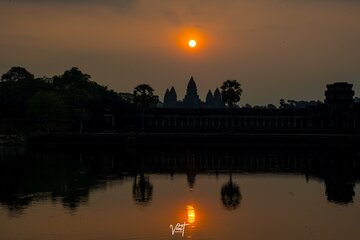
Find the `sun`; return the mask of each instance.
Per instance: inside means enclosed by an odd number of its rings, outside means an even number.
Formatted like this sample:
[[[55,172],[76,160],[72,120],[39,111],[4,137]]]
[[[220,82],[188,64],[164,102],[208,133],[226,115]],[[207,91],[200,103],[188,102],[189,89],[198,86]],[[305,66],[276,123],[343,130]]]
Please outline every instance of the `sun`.
[[[194,48],[198,45],[197,44],[196,40],[193,40],[193,39],[188,42],[189,47]]]

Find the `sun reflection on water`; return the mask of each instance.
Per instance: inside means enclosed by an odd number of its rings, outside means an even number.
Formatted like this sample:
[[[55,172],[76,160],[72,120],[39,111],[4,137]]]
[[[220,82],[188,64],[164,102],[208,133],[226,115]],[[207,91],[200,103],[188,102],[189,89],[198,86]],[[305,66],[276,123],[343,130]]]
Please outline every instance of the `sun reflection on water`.
[[[187,221],[189,224],[193,224],[195,222],[196,218],[195,210],[193,206],[191,205],[187,205]]]

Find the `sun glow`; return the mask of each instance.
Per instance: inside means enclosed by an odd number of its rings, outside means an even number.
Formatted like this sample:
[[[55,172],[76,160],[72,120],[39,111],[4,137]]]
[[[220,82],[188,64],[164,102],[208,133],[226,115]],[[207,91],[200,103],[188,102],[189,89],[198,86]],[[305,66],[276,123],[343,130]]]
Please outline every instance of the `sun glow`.
[[[189,41],[188,44],[191,48],[193,48],[197,46],[197,44],[196,40],[193,40],[193,39]]]
[[[182,52],[187,53],[191,53],[190,57],[191,56],[195,56],[195,52],[197,54],[204,52],[207,49],[208,45],[208,41],[209,37],[203,32],[198,29],[190,27],[184,27],[186,28],[177,29],[173,36],[175,41],[173,41],[177,44],[178,48],[182,50]]]

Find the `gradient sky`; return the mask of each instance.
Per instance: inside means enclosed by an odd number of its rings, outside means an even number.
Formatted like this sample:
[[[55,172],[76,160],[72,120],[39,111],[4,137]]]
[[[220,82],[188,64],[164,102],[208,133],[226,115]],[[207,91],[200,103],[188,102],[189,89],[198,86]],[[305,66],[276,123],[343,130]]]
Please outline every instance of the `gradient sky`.
[[[92,79],[117,91],[130,93],[136,84],[149,83],[162,98],[166,88],[175,86],[179,99],[183,98],[188,80],[192,74],[197,84],[200,97],[204,99],[208,89],[214,89],[227,79],[236,79],[241,82],[244,90],[241,103],[259,104],[278,103],[280,98],[300,100],[324,99],[325,84],[337,81],[353,82],[356,96],[360,91],[360,0],[181,0],[5,0],[0,0],[0,74],[4,73],[13,66],[23,66],[38,77],[58,75],[73,66],[77,66],[83,71],[91,75]],[[199,43],[198,49],[192,50],[185,46],[188,38],[196,38]]]

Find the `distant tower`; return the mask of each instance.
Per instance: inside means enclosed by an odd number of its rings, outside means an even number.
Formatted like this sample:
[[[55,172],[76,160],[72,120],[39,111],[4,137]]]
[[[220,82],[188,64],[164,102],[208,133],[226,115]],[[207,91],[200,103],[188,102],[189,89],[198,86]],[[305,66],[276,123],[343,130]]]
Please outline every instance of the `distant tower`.
[[[171,108],[177,107],[178,106],[177,95],[176,91],[174,87],[171,87],[171,90],[167,89],[166,90],[164,97],[164,107]]]
[[[325,104],[331,107],[332,110],[341,111],[350,109],[354,103],[354,92],[352,89],[353,85],[346,82],[335,82],[337,83],[326,85],[327,89],[325,92]]]
[[[221,94],[218,88],[217,87],[214,93],[214,95],[213,106],[217,108],[224,108],[225,106],[224,102],[222,100]]]
[[[164,94],[164,99],[163,104],[164,102],[164,107],[169,107],[169,96],[170,94],[169,89],[166,89],[165,96]]]
[[[214,103],[214,97],[211,91],[212,90],[209,90],[206,97],[206,107],[213,107]]]
[[[171,89],[169,93],[169,106],[172,107],[177,107],[178,102],[177,99],[177,95],[176,91],[174,87],[171,87]]]
[[[201,102],[201,101],[197,93],[197,89],[196,84],[193,78],[194,77],[191,77],[187,87],[187,89],[185,97],[183,101],[183,106],[187,108],[198,108]]]

